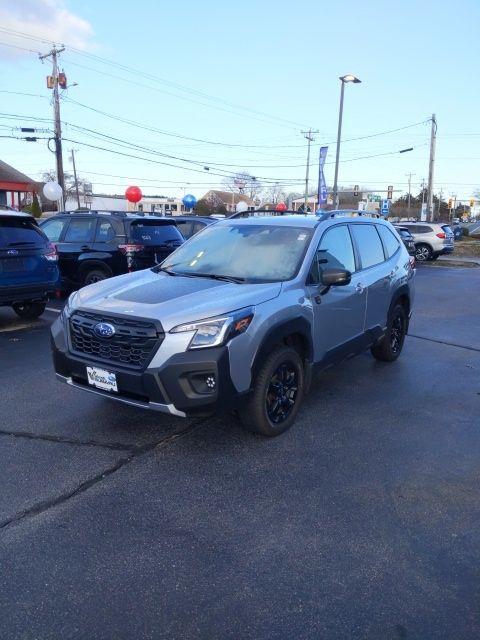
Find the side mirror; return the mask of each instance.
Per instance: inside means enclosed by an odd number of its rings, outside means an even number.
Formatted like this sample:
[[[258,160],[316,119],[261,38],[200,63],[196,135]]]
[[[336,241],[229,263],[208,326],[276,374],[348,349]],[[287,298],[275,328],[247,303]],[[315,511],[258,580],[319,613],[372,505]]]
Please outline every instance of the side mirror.
[[[322,271],[321,278],[321,284],[326,287],[335,286],[341,286],[348,285],[351,281],[351,272],[345,269],[335,268],[327,268]]]

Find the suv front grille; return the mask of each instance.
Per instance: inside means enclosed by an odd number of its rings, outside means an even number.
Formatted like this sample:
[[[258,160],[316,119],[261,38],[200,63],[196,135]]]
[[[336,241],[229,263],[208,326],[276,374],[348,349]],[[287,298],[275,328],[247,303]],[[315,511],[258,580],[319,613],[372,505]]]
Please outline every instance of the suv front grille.
[[[139,320],[132,318],[119,317],[82,311],[75,311],[70,318],[70,336],[72,352],[90,359],[138,370],[145,368],[164,339],[164,333],[158,329],[153,321]],[[115,334],[110,338],[99,338],[94,331],[94,326],[101,322],[112,324],[115,329]]]

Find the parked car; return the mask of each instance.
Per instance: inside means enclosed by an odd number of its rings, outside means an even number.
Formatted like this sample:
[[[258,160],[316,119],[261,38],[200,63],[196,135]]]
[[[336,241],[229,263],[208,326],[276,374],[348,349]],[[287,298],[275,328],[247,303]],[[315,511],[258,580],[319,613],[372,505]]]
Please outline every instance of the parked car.
[[[415,257],[417,261],[422,262],[432,260],[436,260],[440,255],[454,252],[454,235],[449,225],[441,223],[430,223],[420,222],[418,223],[406,222],[401,225],[409,230],[413,236],[416,248]]]
[[[387,362],[396,361],[402,350],[414,299],[414,263],[393,227],[385,220],[363,217],[330,216],[326,219],[299,215],[227,219],[209,226],[152,269],[92,285],[72,294],[52,329],[54,364],[57,378],[64,383],[126,403],[183,417],[237,407],[246,429],[272,437],[288,429],[294,421],[314,370],[320,370],[369,348],[375,358]]]
[[[217,222],[217,219],[207,216],[181,215],[183,216],[175,216],[174,219],[177,227],[184,237],[185,239],[189,239],[193,235],[207,226]]]
[[[459,240],[462,238],[463,234],[463,227],[459,224],[455,224],[453,227],[452,232],[453,230],[454,238],[455,240]]]
[[[59,273],[57,263],[58,258],[55,246],[50,243],[47,237],[39,228],[35,218],[27,214],[15,212],[0,211],[0,306],[11,306],[17,315],[23,318],[33,319],[38,317],[44,312],[48,296],[54,292],[59,284]]]
[[[151,267],[165,259],[170,253],[185,241],[177,227],[173,218],[151,216],[145,217],[122,212],[92,211],[90,212],[63,212],[42,222],[41,228],[57,248],[62,279],[66,285],[76,287],[88,285],[116,275]]]
[[[396,225],[393,225],[403,242],[407,250],[410,255],[415,256],[416,252],[416,248],[414,239],[411,233],[406,227],[394,224]]]

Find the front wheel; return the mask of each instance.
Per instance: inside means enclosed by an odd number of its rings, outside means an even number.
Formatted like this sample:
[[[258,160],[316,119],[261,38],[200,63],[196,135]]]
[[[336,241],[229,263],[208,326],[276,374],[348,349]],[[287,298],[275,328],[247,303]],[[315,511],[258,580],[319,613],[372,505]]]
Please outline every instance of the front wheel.
[[[249,431],[271,437],[279,435],[292,426],[298,412],[304,393],[304,370],[303,363],[297,351],[291,347],[279,346],[268,355],[256,378],[252,394],[249,400],[239,411],[243,426]]]
[[[380,344],[376,345],[371,348],[371,353],[376,359],[387,362],[395,361],[399,356],[402,350],[407,330],[407,318],[405,308],[399,304],[394,307],[390,314],[385,335]]]
[[[42,315],[45,310],[46,306],[46,302],[30,302],[26,302],[18,303],[14,303],[12,307],[14,311],[20,318],[25,319],[35,319]]]

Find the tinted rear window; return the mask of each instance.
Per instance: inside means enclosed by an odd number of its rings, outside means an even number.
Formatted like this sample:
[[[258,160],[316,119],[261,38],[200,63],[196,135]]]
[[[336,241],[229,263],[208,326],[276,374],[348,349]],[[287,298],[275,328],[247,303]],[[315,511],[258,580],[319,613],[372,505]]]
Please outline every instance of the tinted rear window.
[[[396,228],[397,231],[401,237],[407,238],[411,238],[412,236],[410,232],[406,229],[402,229]]]
[[[454,233],[449,225],[442,225],[442,228],[446,234],[448,234],[452,235]]]
[[[130,240],[145,245],[160,245],[178,241],[183,242],[183,238],[177,227],[173,224],[159,224],[152,221],[145,221],[141,221],[135,222],[130,225]]]
[[[47,241],[44,235],[39,229],[36,224],[27,218],[2,218],[0,220],[0,247],[31,246],[45,246]]]

